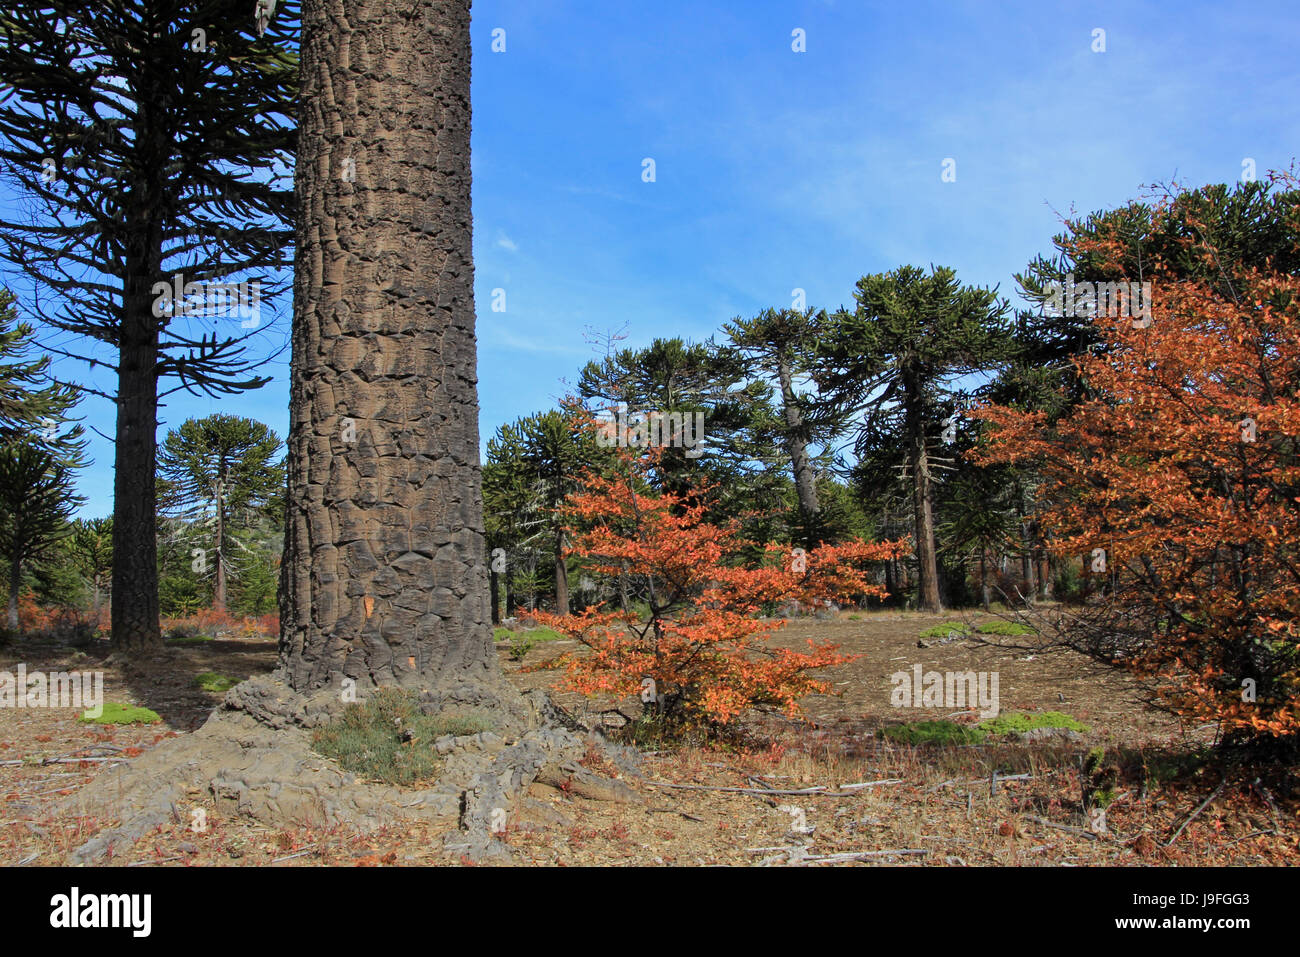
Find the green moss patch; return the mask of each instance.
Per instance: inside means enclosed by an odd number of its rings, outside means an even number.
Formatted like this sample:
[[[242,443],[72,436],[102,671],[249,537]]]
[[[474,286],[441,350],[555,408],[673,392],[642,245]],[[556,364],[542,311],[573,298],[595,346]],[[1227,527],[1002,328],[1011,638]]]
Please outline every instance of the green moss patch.
[[[963,622],[955,621],[941,623],[919,633],[919,638],[944,638],[953,635],[970,635],[970,628]]]
[[[1086,733],[1090,727],[1065,714],[1055,711],[1033,713],[1020,711],[1003,713],[994,718],[981,722],[977,727],[991,735],[1002,735],[1023,733],[1039,728],[1057,728]]]
[[[165,643],[171,645],[194,645],[207,643],[212,641],[213,637],[202,635],[178,635],[171,637],[165,638]]]
[[[234,678],[214,672],[205,672],[198,675],[195,679],[195,683],[204,690],[215,693],[223,693],[239,683],[239,679]]]
[[[362,703],[349,705],[343,713],[313,735],[313,747],[318,753],[335,760],[345,769],[368,779],[401,786],[430,781],[436,776],[440,761],[433,742],[446,735],[468,735],[490,730],[492,725],[485,716],[473,713],[454,716],[421,714],[416,694],[404,690],[387,688],[379,690]]]
[[[907,745],[935,745],[946,746],[976,744],[984,741],[985,733],[978,728],[945,720],[929,720],[885,727],[878,733],[885,739]]]
[[[82,715],[77,720],[82,723],[105,724],[149,724],[161,722],[161,718],[157,713],[147,708],[134,706],[111,702],[107,702],[103,706],[102,714],[98,717],[93,718]]]
[[[995,620],[982,623],[978,626],[977,631],[982,634],[1005,636],[1021,636],[1038,634],[1033,628],[1020,623],[1001,620]]]

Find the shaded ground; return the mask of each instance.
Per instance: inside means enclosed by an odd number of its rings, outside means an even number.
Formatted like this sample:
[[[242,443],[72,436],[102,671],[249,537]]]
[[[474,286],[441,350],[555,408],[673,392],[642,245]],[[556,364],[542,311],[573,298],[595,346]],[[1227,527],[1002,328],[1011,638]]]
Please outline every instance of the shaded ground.
[[[1022,864],[1292,864],[1300,853],[1300,803],[1275,784],[1239,775],[1222,783],[1217,772],[1175,775],[1166,755],[1208,738],[1209,728],[1191,732],[1134,702],[1128,681],[1067,653],[1031,656],[959,640],[918,649],[918,633],[939,620],[919,615],[879,612],[829,621],[801,620],[778,632],[778,644],[830,641],[864,657],[826,673],[843,694],[806,700],[808,723],[770,717],[749,722],[749,747],[646,754],[640,778],[625,778],[644,800],[639,806],[583,800],[564,786],[532,785],[529,797],[511,816],[504,836],[514,863],[763,864],[797,863]],[[0,669],[104,670],[106,700],[143,705],[162,716],[161,725],[110,727],[80,724],[70,709],[0,710],[0,787],[0,863],[56,864],[107,822],[52,815],[53,802],[91,787],[106,767],[138,755],[165,737],[194,730],[221,698],[194,685],[196,674],[213,672],[241,679],[274,666],[274,642],[217,641],[170,648],[166,661],[127,673],[95,651],[25,645],[0,653]],[[269,827],[218,815],[207,795],[196,793],[170,824],[143,838],[118,862],[276,865],[446,863],[442,833],[425,826],[395,827],[365,835],[346,828]],[[901,747],[875,737],[876,728],[904,720],[976,720],[976,715],[918,709],[905,713],[890,706],[890,674],[918,664],[933,670],[999,671],[1002,710],[1058,710],[1092,726],[1082,741],[993,744],[943,749]],[[1082,806],[1079,755],[1096,744],[1130,753],[1102,834],[1091,834]],[[520,687],[550,687],[554,672],[519,672],[570,647],[548,641],[513,663],[501,644],[502,667]],[[606,704],[560,693],[557,701],[588,721]]]

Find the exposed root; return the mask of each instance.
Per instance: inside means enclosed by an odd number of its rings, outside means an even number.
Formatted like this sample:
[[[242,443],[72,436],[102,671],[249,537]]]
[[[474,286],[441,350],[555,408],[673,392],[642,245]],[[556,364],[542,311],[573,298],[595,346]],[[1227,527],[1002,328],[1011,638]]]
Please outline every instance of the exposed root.
[[[602,758],[625,770],[633,770],[630,753],[593,735],[554,706],[543,691],[520,694],[507,685],[464,683],[421,692],[421,710],[427,714],[477,712],[492,714],[494,730],[435,742],[444,763],[434,786],[416,791],[362,781],[311,749],[312,730],[325,724],[345,706],[337,688],[300,696],[272,674],[239,684],[197,732],[164,742],[127,766],[114,767],[64,805],[79,816],[115,817],[122,823],[102,832],[73,852],[75,862],[92,863],[165,823],[187,821],[196,797],[210,798],[221,812],[243,814],[268,824],[329,825],[348,823],[367,831],[399,821],[424,821],[459,830],[444,845],[446,852],[476,860],[509,853],[494,837],[535,779],[593,800],[638,801],[637,793],[619,781],[599,777],[578,763],[596,747]]]

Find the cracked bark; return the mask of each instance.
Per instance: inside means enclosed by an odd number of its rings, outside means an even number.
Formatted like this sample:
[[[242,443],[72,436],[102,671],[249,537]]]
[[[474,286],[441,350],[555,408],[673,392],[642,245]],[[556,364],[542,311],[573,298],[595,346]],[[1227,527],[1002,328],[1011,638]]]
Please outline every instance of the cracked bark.
[[[498,681],[491,635],[480,478],[470,197],[470,4],[465,0],[396,4],[383,0],[321,0],[302,9],[302,105],[296,186],[299,204],[289,439],[289,508],[281,601],[281,672],[294,690],[309,693],[347,677],[369,683],[429,687],[431,682]]]

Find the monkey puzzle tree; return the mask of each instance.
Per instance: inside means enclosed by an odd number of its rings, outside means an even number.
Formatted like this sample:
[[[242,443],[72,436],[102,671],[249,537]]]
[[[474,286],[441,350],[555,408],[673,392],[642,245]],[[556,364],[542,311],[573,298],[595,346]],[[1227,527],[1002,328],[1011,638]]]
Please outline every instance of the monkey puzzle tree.
[[[16,311],[12,294],[6,289],[0,289],[0,444],[22,441],[33,441],[57,451],[69,467],[78,467],[84,445],[80,440],[84,431],[79,424],[64,432],[60,428],[77,398],[77,390],[49,381],[50,356],[29,359],[34,331],[30,325],[14,322]]]
[[[30,215],[0,222],[0,253],[34,290],[21,301],[52,333],[43,344],[46,351],[109,369],[116,383],[84,388],[115,403],[113,644],[128,653],[160,647],[156,545],[155,454],[160,383],[170,379],[179,388],[222,394],[263,385],[246,350],[249,339],[260,334],[260,295],[240,287],[237,309],[230,302],[229,280],[277,269],[289,262],[291,196],[271,170],[292,151],[297,59],[288,46],[294,3],[283,3],[278,25],[265,36],[257,36],[246,0],[14,0],[0,15],[0,74],[13,89],[0,101],[0,156],[17,187],[30,201]],[[268,280],[264,295],[273,295],[278,285]]]
[[[750,319],[737,318],[723,326],[732,346],[752,364],[750,372],[755,378],[775,380],[778,403],[778,417],[765,432],[786,453],[793,476],[798,502],[799,532],[805,546],[814,546],[825,529],[817,487],[817,473],[809,447],[828,442],[839,432],[842,423],[833,404],[819,402],[816,396],[798,391],[797,377],[806,372],[826,322],[825,312],[769,309]]]
[[[380,0],[316,0],[303,4],[301,52],[303,96],[296,184],[299,198],[289,448],[289,495],[282,591],[281,673],[292,689],[308,693],[348,678],[367,684],[477,689],[500,683],[490,629],[479,454],[470,198],[470,61],[468,0],[430,0],[411,6]]]
[[[995,290],[960,286],[951,268],[932,268],[928,275],[920,267],[904,266],[894,272],[863,277],[856,286],[857,310],[834,313],[818,355],[814,376],[826,399],[843,409],[864,409],[868,412],[859,432],[860,442],[882,434],[901,435],[905,446],[920,589],[918,606],[930,611],[941,610],[934,524],[934,467],[932,446],[942,435],[941,421],[951,413],[955,381],[965,375],[993,367],[1007,354],[1010,333],[1005,320],[1006,303],[998,299]]]
[[[77,519],[72,524],[72,532],[65,541],[65,547],[73,568],[83,578],[90,593],[92,608],[97,624],[101,613],[103,592],[109,586],[112,564],[112,516],[90,519]]]
[[[16,441],[0,446],[0,558],[7,563],[9,572],[7,622],[10,630],[18,629],[18,600],[23,574],[32,563],[44,557],[73,530],[69,521],[73,509],[84,500],[72,493],[72,470],[54,453],[30,441]]]
[[[230,551],[241,548],[234,531],[252,524],[275,503],[285,479],[285,464],[274,461],[281,446],[280,438],[264,424],[248,418],[216,413],[203,419],[189,419],[167,434],[159,454],[159,474],[171,491],[171,505],[192,524],[201,526],[204,552],[212,554],[213,608],[223,612],[227,606],[227,580],[235,564]]]

